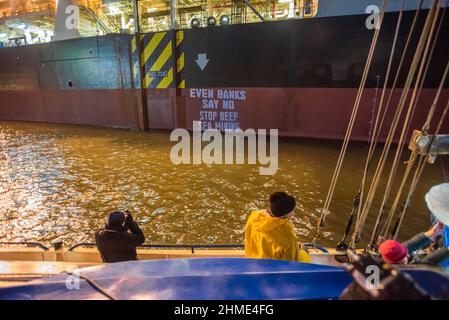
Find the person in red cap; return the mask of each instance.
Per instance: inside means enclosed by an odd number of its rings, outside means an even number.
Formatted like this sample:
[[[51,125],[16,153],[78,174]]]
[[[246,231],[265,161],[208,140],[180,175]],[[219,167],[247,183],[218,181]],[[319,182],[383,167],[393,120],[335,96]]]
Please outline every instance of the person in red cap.
[[[385,262],[393,264],[408,264],[408,250],[406,246],[399,242],[395,240],[385,240],[379,247],[379,252]]]
[[[433,239],[442,234],[444,224],[438,221],[431,229],[426,232],[420,233],[404,243],[401,243],[395,240],[385,240],[379,247],[379,253],[384,261],[391,264],[405,264],[409,263],[409,259],[415,251],[429,247]],[[436,265],[440,257],[435,257],[430,255],[419,261],[419,263]]]

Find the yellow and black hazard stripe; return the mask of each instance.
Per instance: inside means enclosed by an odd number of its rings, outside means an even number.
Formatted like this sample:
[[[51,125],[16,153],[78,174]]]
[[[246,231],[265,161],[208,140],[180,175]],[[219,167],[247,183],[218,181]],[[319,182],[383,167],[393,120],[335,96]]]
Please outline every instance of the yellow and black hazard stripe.
[[[184,45],[184,31],[181,30],[176,32],[176,40],[177,62],[177,69],[176,67],[177,73],[177,88],[178,88],[182,89],[186,87],[185,74],[184,68],[185,64]]]
[[[143,88],[164,89],[175,86],[174,81],[174,61],[173,57],[174,45],[172,38],[172,33],[168,32],[157,32],[159,33],[154,33],[142,35],[140,39],[142,47],[141,57],[141,63],[143,71]],[[139,76],[139,64],[137,58],[137,50],[136,37],[134,37],[131,44],[133,55],[133,74]]]

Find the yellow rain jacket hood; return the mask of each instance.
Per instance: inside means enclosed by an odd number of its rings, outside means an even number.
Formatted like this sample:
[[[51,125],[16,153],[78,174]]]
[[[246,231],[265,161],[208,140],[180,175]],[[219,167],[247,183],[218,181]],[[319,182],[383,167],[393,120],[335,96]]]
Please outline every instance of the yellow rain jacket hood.
[[[245,229],[245,256],[251,258],[269,259],[284,260],[288,260],[302,262],[311,262],[311,256],[301,249],[301,245],[294,230],[293,223],[285,219],[270,216],[265,210],[253,211],[248,219]]]

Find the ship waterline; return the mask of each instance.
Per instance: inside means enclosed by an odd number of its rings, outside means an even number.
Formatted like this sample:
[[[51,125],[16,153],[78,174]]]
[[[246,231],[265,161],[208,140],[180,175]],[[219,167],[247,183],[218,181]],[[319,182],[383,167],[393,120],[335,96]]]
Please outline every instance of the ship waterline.
[[[191,129],[192,121],[201,121],[203,127],[223,130],[237,128],[269,129],[276,128],[283,137],[343,139],[356,97],[375,31],[366,27],[367,14],[358,6],[352,6],[345,1],[343,6],[354,11],[349,16],[333,9],[325,17],[199,28],[144,33],[140,36],[142,69],[138,67],[139,55],[136,36],[126,34],[114,34],[0,49],[0,120],[94,125],[140,129]],[[354,140],[369,141],[373,117],[381,108],[391,110],[385,114],[384,129],[393,122],[395,108],[407,93],[406,79],[429,11],[426,6],[418,13],[413,10],[404,12],[389,76],[387,72],[398,18],[397,9],[387,10],[366,80],[352,136]],[[441,20],[441,28],[434,44],[436,48],[427,69],[411,123],[411,128],[422,128],[439,88],[449,47],[446,40],[449,25]],[[435,119],[440,117],[449,96],[448,85],[444,82],[435,112]],[[380,131],[379,139],[385,141],[388,130]],[[442,132],[449,130],[447,123],[443,123]],[[440,18],[447,20],[447,9]],[[335,1],[327,1],[334,9]]]
[[[94,232],[104,225],[107,213],[116,209],[129,209],[143,229],[148,242],[163,244],[205,244],[242,243],[245,221],[251,210],[266,207],[269,194],[280,189],[294,194],[298,202],[294,224],[301,241],[310,241],[326,194],[339,152],[340,142],[319,140],[280,140],[279,145],[279,168],[275,176],[261,176],[257,165],[174,165],[170,160],[170,150],[173,145],[167,132],[139,132],[116,129],[63,125],[10,122],[0,122],[0,241],[36,241],[48,244],[58,238],[68,244],[94,240]],[[351,145],[320,244],[333,246],[340,240],[352,205],[352,200],[359,186],[367,150],[367,143],[355,143]],[[435,165],[428,166],[405,219],[400,236],[405,239],[429,227],[429,215],[424,202],[424,194],[432,185],[444,182],[444,159],[439,159]],[[375,205],[365,229],[371,231],[378,209]]]

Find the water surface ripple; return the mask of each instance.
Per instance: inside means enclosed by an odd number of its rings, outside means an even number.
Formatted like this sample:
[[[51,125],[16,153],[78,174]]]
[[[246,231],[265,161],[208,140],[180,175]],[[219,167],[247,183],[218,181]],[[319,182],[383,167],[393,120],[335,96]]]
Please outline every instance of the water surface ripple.
[[[244,226],[247,215],[253,209],[266,207],[269,194],[278,190],[284,190],[295,195],[298,203],[294,223],[302,241],[310,241],[335,165],[341,143],[312,140],[282,140],[279,149],[279,170],[275,176],[260,176],[257,165],[172,165],[169,154],[172,143],[167,132],[143,133],[123,130],[61,125],[0,122],[0,241],[37,241],[48,244],[55,239],[61,239],[67,244],[93,240],[94,231],[104,225],[107,213],[116,209],[130,209],[147,236],[147,242],[171,244],[204,243],[242,243]],[[333,245],[340,240],[352,205],[352,200],[360,183],[362,166],[365,160],[367,148],[366,144],[353,144],[350,149],[331,208],[321,243],[325,245]],[[443,182],[442,166],[438,163],[427,169],[403,225],[401,237],[406,238],[428,227],[429,221],[423,198],[430,185]],[[376,211],[374,209],[366,225],[367,230],[371,230]]]

